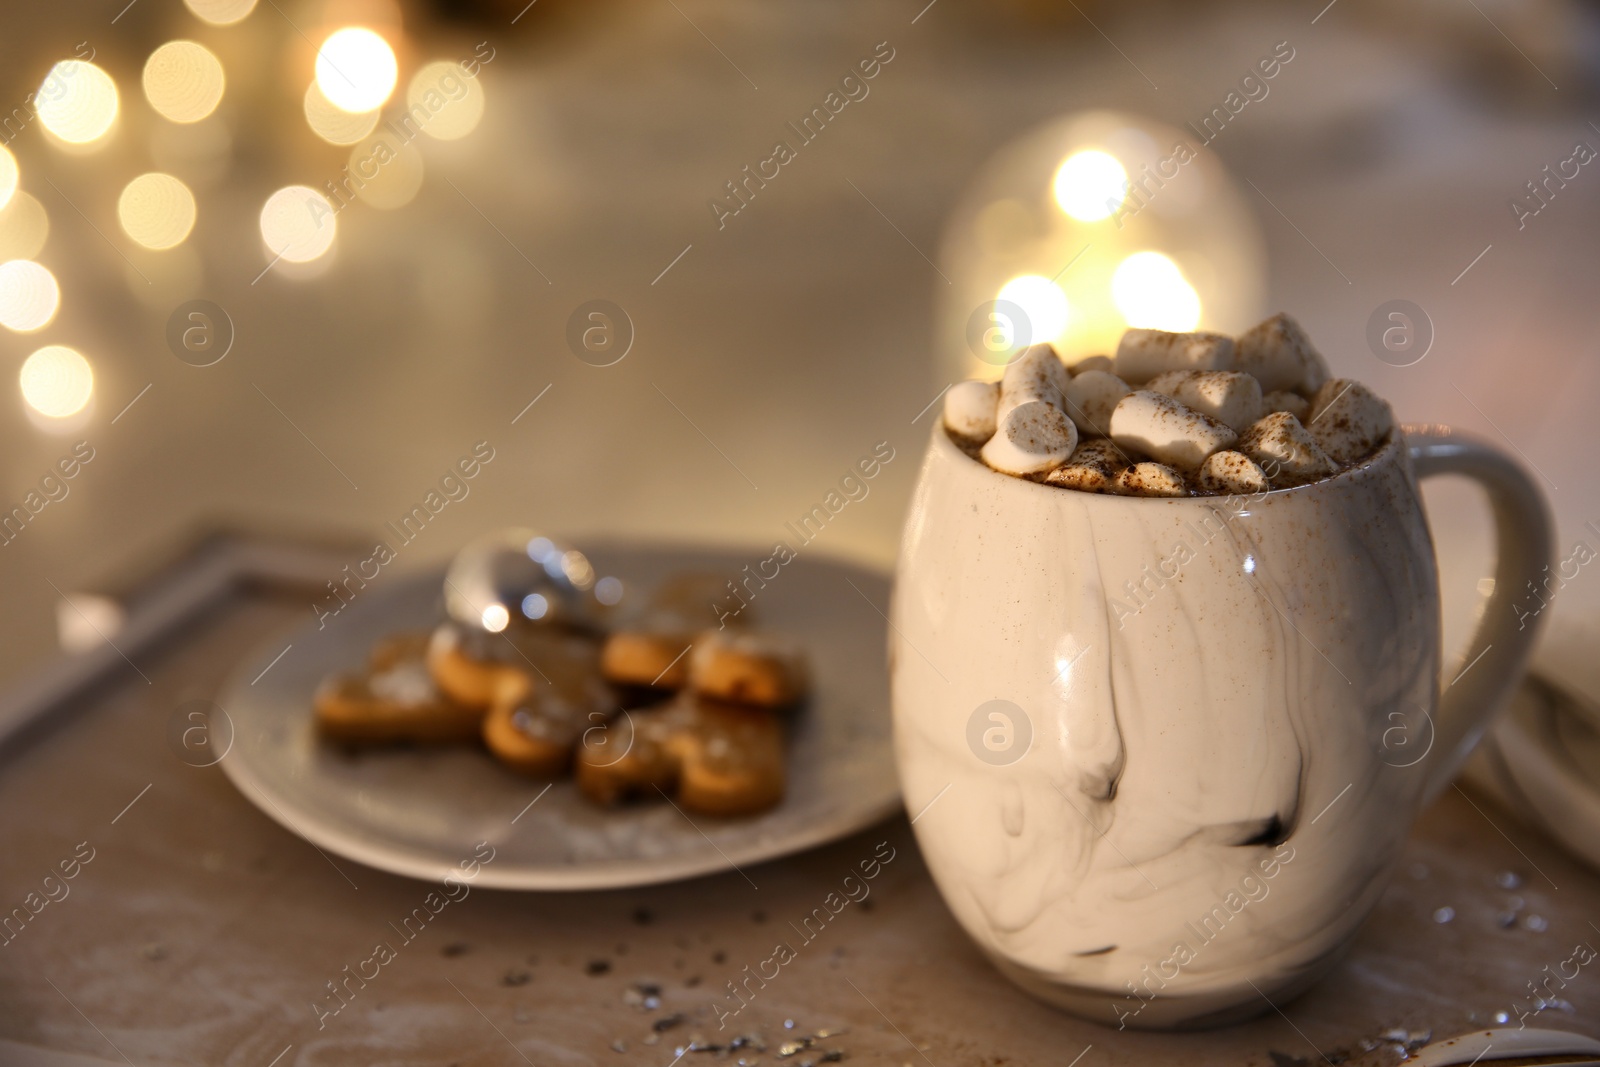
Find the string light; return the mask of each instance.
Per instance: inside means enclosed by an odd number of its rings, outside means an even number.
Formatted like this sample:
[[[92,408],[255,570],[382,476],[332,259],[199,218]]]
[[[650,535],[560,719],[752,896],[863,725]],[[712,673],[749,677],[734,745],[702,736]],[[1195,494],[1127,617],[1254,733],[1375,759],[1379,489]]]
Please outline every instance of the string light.
[[[334,208],[324,196],[315,190],[304,186],[291,186],[279,190],[269,197],[260,214],[260,228],[264,242],[273,256],[294,263],[308,262],[323,256],[332,246],[336,236],[336,220]]]
[[[1016,277],[1007,282],[998,293],[997,300],[1011,303],[1022,309],[1027,318],[1025,326],[1029,344],[1055,341],[1066,329],[1072,312],[1065,293],[1049,279],[1040,275],[1030,274]]]
[[[185,0],[186,7],[199,18],[214,25],[230,25],[241,21],[253,11],[258,0]]]
[[[314,79],[303,100],[308,126],[325,141],[354,147],[352,168],[365,150],[379,147],[372,134],[398,83],[399,66],[394,47],[375,29],[354,25],[334,30],[317,50]],[[60,305],[60,289],[52,273],[33,260],[48,236],[49,220],[40,202],[19,189],[20,170],[12,153],[0,145],[0,325],[19,331],[37,330],[52,321]],[[51,137],[70,145],[89,145],[107,136],[117,121],[121,101],[116,83],[105,70],[85,58],[56,62],[33,97],[34,114]],[[217,54],[194,40],[170,40],[150,52],[141,73],[141,86],[151,109],[171,123],[199,124],[215,114],[226,92],[227,74]],[[138,246],[157,251],[171,250],[187,241],[197,219],[196,199],[189,186],[169,173],[151,172],[132,179],[123,189],[117,204],[120,227]],[[406,120],[440,141],[466,137],[480,124],[486,107],[483,87],[457,63],[441,59],[419,69],[408,85]],[[325,256],[337,239],[337,210],[325,195],[308,186],[290,186],[273,193],[262,206],[258,225],[272,259],[304,264]],[[68,347],[52,346],[38,350],[25,366],[24,393],[35,410],[56,417],[81,409],[94,385],[88,361]],[[392,210],[412,201],[423,182],[423,159],[408,143],[392,149],[386,141],[384,165],[354,193],[372,206]],[[239,22],[253,12],[258,0],[183,0],[193,15],[217,27]],[[64,382],[84,393],[74,407],[61,398],[71,393]]]
[[[391,47],[379,34],[363,27],[346,27],[331,34],[319,49],[315,67],[316,82],[325,97],[340,109],[354,113],[364,113],[376,110],[388,100],[396,85],[398,74],[397,60]]]
[[[211,51],[192,41],[179,40],[166,43],[152,53],[143,69],[142,82],[147,100],[160,115],[175,123],[193,123],[208,117],[221,101],[225,88],[225,74],[221,63]]]
[[[470,134],[481,123],[486,103],[484,91],[478,78],[466,76],[457,62],[435,61],[425,65],[413,76],[407,91],[407,114],[401,121],[409,121],[420,127],[423,133],[440,140],[456,140]]]
[[[138,176],[124,188],[118,203],[118,217],[124,232],[139,245],[152,250],[167,250],[180,244],[189,236],[196,219],[196,203],[193,194],[182,181],[168,174],[154,172]]]
[[[1127,172],[1119,160],[1105,151],[1090,149],[1077,152],[1066,158],[1056,173],[1053,182],[1053,191],[1057,204],[1071,217],[1083,222],[1095,222],[1109,217],[1122,206],[1129,188]]]
[[[378,122],[379,112],[375,110],[360,114],[351,113],[335,106],[322,92],[314,80],[308,87],[303,100],[303,108],[308,125],[317,136],[331,144],[340,145],[355,144],[370,134]]]
[[[94,376],[89,362],[77,351],[66,346],[50,345],[35,351],[22,365],[19,376],[21,390],[26,403],[38,413],[51,418],[66,418],[82,410],[93,396]]]
[[[52,273],[39,263],[28,260],[14,260],[0,264],[0,325],[16,332],[31,332],[41,329],[53,319],[59,306],[60,294],[58,283]]]
[[[1126,257],[1114,272],[1111,281],[1112,294],[1117,307],[1129,326],[1183,332],[1194,330],[1201,318],[1201,299],[1175,262],[1164,254],[1153,251],[1142,251]]]
[[[58,62],[45,78],[35,96],[37,116],[45,129],[62,141],[72,144],[88,144],[104,136],[111,127],[118,114],[119,100],[115,83],[105,71],[89,61],[72,59]]]
[[[0,208],[0,261],[34,258],[41,252],[47,241],[49,230],[48,216],[42,204],[26,191],[18,189],[4,208]]]
[[[8,205],[17,189],[20,173],[14,156],[5,146],[0,146],[0,211]]]

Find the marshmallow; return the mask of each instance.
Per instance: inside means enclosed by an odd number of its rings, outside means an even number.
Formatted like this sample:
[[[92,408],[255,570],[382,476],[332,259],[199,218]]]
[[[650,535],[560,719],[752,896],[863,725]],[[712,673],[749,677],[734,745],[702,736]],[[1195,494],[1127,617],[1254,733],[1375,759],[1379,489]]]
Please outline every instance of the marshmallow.
[[[1123,495],[1149,497],[1182,497],[1190,494],[1181,474],[1170,467],[1154,462],[1140,462],[1119,472],[1114,483],[1114,492]]]
[[[1199,372],[1188,370],[1178,370],[1165,372],[1156,376],[1141,386],[1144,390],[1161,393],[1176,398],[1178,386],[1190,377]]]
[[[1177,333],[1148,329],[1129,329],[1122,336],[1115,359],[1116,374],[1128,383],[1139,385],[1167,371],[1182,370],[1221,370],[1234,369],[1234,343],[1231,338],[1215,333]]]
[[[1237,339],[1235,368],[1256,377],[1264,391],[1297,390],[1303,393],[1315,392],[1329,377],[1326,364],[1301,327],[1286,314],[1280,313],[1255,326]]]
[[[1050,344],[1029,346],[1006,368],[1000,384],[969,382],[951,387],[944,399],[944,423],[955,443],[997,471],[1080,491],[1146,496],[1245,495],[1305,484],[1332,475],[1371,454],[1395,429],[1389,405],[1366,387],[1346,379],[1329,380],[1326,365],[1296,321],[1281,313],[1257,325],[1236,342],[1222,334],[1132,329],[1125,332],[1114,357],[1087,356],[1068,368]]]
[[[999,418],[996,432],[982,448],[981,457],[988,466],[999,472],[1015,475],[1041,474],[1061,466],[1071,455],[1077,443],[1077,429],[1057,407],[1042,400],[1033,400],[1015,406]]]
[[[1225,450],[1211,454],[1202,465],[1196,479],[1196,485],[1203,492],[1227,495],[1255,494],[1269,491],[1272,487],[1263,469],[1246,455],[1237,451]]]
[[[1359,382],[1347,379],[1329,379],[1316,393],[1311,402],[1312,416],[1305,426],[1312,437],[1337,464],[1348,464],[1362,458],[1387,436],[1394,422],[1388,404]]]
[[[1036,400],[1046,402],[1058,408],[1062,408],[1064,392],[1070,378],[1066,369],[1050,344],[1032,345],[1018,355],[1004,370],[996,415],[998,424],[1003,423],[1007,414],[1019,405]]]
[[[1181,470],[1196,470],[1211,452],[1232,446],[1239,439],[1235,431],[1205,415],[1185,407],[1169,397],[1149,391],[1136,391],[1123,398],[1114,410],[1110,425],[1112,439],[1120,446],[1140,451],[1163,463]]]
[[[1284,411],[1290,412],[1303,422],[1309,414],[1311,403],[1305,398],[1294,392],[1282,390],[1265,393],[1263,399],[1265,413]]]
[[[1065,465],[1049,473],[1044,479],[1047,484],[1089,492],[1113,492],[1116,475],[1129,466],[1129,458],[1109,439],[1102,437],[1079,444]]]
[[[1243,432],[1266,413],[1260,385],[1252,375],[1230,371],[1203,371],[1187,374],[1177,382],[1171,394],[1179,403],[1214,419],[1238,432]]]
[[[953,434],[972,441],[983,442],[993,436],[996,428],[996,414],[1000,391],[1000,382],[964,381],[954,385],[945,393],[943,413],[944,426]]]
[[[1288,412],[1276,412],[1266,416],[1253,425],[1239,441],[1238,449],[1262,467],[1275,487],[1298,485],[1335,472],[1336,466],[1294,415]]]
[[[1068,384],[1065,391],[1065,411],[1075,424],[1080,433],[1095,436],[1106,436],[1109,431],[1111,414],[1122,398],[1131,391],[1119,377],[1104,371],[1090,370],[1077,375]]]

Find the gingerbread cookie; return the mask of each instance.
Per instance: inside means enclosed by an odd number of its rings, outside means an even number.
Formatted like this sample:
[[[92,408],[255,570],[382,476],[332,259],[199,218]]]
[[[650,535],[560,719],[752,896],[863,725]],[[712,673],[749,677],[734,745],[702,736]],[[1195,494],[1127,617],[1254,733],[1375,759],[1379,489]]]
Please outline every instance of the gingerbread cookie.
[[[726,597],[726,581],[711,575],[688,573],[671,576],[655,588],[640,608],[634,610],[605,643],[601,667],[607,679],[618,685],[664,690],[679,690],[689,682],[687,654],[695,635],[717,614],[716,602]],[[737,626],[745,621],[736,615]]]
[[[602,671],[608,680],[620,685],[676,690],[684,687],[688,680],[687,656],[693,639],[681,633],[656,633],[643,630],[626,630],[612,634],[604,645],[601,663]]]
[[[313,699],[318,730],[327,738],[348,743],[376,744],[401,742],[442,743],[474,739],[481,730],[483,711],[454,702],[436,688],[424,658],[429,638],[423,634],[401,634],[383,640],[373,649],[365,672],[332,677],[320,685]]]
[[[560,774],[570,763],[574,748],[587,731],[599,730],[620,707],[612,691],[600,677],[598,645],[591,639],[576,634],[552,631],[522,642],[537,674],[525,675],[519,683],[500,682],[501,698],[494,701],[483,720],[482,733],[485,744],[503,764],[522,773],[546,777]]]
[[[588,732],[581,740],[576,757],[576,781],[581,792],[598,803],[611,806],[636,796],[676,795],[676,801],[685,811],[714,816],[746,815],[769,809],[781,800],[786,786],[783,731],[777,714],[765,709],[734,706],[682,693],[666,705],[623,713],[602,730]]]
[[[588,633],[559,626],[514,626],[501,633],[491,633],[446,622],[436,629],[428,645],[427,660],[434,681],[443,692],[456,702],[486,710],[494,704],[519,699],[524,689],[541,678],[549,658],[553,670],[562,670],[561,661],[577,658],[598,672],[599,641]]]
[[[515,771],[540,777],[554,777],[563,772],[573,759],[573,750],[589,729],[604,729],[615,707],[609,700],[574,702],[550,692],[548,686],[537,686],[522,699],[494,705],[483,719],[483,742],[499,761]]]
[[[717,816],[753,815],[780,802],[785,790],[784,725],[778,712],[803,700],[808,676],[801,652],[789,643],[744,632],[750,613],[721,611],[718,605],[733,584],[720,577],[686,572],[667,578],[643,601],[624,609],[610,637],[593,631],[603,614],[558,620],[513,616],[502,631],[492,633],[455,613],[432,633],[395,636],[376,647],[366,672],[327,680],[316,694],[316,722],[329,738],[350,742],[461,741],[479,737],[500,763],[520,773],[552,778],[573,771],[580,791],[602,805],[665,793],[687,812]],[[536,539],[513,546],[534,560]],[[728,625],[709,631],[713,617]]]
[[[798,703],[805,694],[808,684],[808,674],[803,654],[794,643],[769,635],[708,631],[697,638],[688,657],[688,685],[698,695],[712,699],[767,708],[785,708]]]

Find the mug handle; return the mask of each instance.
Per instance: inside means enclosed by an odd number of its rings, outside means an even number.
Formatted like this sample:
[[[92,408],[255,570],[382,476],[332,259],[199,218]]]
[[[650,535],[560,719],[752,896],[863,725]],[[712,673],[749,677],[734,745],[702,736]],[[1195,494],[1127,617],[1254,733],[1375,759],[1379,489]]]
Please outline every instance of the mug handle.
[[[1552,561],[1553,522],[1542,492],[1518,464],[1498,448],[1458,435],[1447,427],[1406,427],[1406,440],[1414,473],[1419,480],[1438,475],[1457,474],[1473,479],[1486,491],[1496,527],[1495,583],[1462,661],[1467,668],[1453,680],[1443,680],[1435,727],[1434,748],[1438,751],[1427,781],[1423,803],[1431,802],[1452,782],[1496,712],[1519,681],[1542,622],[1542,613],[1525,622],[1516,616],[1512,604],[1529,582],[1537,581]],[[1468,670],[1472,673],[1471,684],[1455,686]]]

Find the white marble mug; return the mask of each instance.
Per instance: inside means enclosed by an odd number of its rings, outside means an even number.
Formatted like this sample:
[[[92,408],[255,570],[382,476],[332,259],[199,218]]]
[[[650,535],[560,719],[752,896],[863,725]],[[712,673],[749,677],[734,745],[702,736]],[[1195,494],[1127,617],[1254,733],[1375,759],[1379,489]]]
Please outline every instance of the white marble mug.
[[[1511,602],[1550,560],[1551,523],[1539,490],[1504,453],[1436,427],[1395,434],[1367,463],[1319,483],[1247,497],[1133,498],[1074,492],[996,473],[969,457],[936,427],[907,519],[893,598],[890,652],[897,759],[908,812],[927,865],[958,922],[1006,975],[1040,999],[1117,1028],[1211,1026],[1270,1010],[1322,976],[1378,898],[1414,817],[1454,776],[1523,668],[1537,624],[1521,627]],[[1497,579],[1465,656],[1443,681],[1437,567],[1416,478],[1445,473],[1465,474],[1486,488],[1497,526]]]

